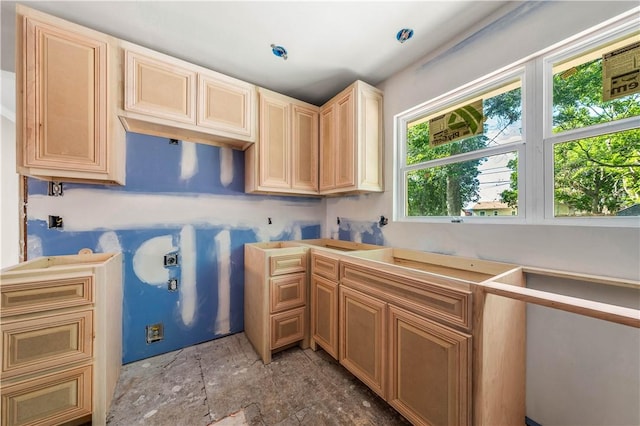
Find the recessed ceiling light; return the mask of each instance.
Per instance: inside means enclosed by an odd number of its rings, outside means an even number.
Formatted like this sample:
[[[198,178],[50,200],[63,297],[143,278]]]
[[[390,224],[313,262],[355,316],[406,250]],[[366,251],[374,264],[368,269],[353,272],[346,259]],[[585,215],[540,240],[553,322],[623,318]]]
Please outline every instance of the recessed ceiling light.
[[[404,28],[397,32],[396,39],[401,43],[403,43],[408,40],[412,37],[414,32],[412,29],[408,28]]]
[[[271,44],[271,48],[273,53],[275,56],[283,58],[285,61],[287,58],[287,50],[282,46]]]

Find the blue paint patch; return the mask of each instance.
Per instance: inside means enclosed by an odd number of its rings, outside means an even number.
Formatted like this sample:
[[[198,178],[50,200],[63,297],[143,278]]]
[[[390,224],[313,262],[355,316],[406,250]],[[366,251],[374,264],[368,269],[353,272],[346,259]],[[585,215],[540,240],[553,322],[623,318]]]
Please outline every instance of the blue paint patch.
[[[354,236],[359,234],[359,241],[366,244],[384,245],[384,235],[382,234],[382,230],[377,222],[359,221],[349,220],[351,219],[340,218],[340,223],[338,233],[338,239],[348,241],[354,241]]]

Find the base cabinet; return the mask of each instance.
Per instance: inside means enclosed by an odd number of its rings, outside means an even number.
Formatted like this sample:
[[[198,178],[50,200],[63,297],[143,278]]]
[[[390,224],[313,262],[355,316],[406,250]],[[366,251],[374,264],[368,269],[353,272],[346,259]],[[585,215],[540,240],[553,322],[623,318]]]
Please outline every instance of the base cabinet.
[[[273,352],[297,343],[303,348],[307,348],[309,343],[307,298],[308,266],[307,247],[292,247],[282,242],[245,244],[244,322],[245,334],[265,364],[270,363]]]
[[[525,414],[524,395],[525,371],[525,305],[519,301],[483,293],[482,287],[474,285],[500,274],[500,280],[516,286],[524,286],[524,274],[514,265],[435,254],[385,248],[357,256],[340,257],[340,362],[414,425],[509,425],[522,424]]]
[[[94,425],[105,425],[108,411],[118,379],[122,360],[122,254],[84,254],[67,256],[43,257],[1,270],[0,282],[0,332],[2,336],[2,360],[0,369],[2,410],[2,426],[55,425],[71,421],[90,421]]]
[[[391,305],[389,309],[389,343],[388,348],[390,381],[388,402],[415,425],[471,425],[469,404],[471,393],[471,336],[464,334]]]

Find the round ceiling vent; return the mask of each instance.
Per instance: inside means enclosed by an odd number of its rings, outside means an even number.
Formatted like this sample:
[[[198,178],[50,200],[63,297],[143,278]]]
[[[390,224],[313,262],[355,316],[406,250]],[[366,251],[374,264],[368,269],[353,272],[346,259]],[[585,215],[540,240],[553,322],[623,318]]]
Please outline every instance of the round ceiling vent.
[[[404,28],[397,32],[396,39],[401,43],[403,43],[408,40],[412,37],[414,32],[413,30],[408,28]]]
[[[283,58],[285,61],[287,58],[287,50],[282,46],[271,44],[271,48],[273,53],[275,56]]]

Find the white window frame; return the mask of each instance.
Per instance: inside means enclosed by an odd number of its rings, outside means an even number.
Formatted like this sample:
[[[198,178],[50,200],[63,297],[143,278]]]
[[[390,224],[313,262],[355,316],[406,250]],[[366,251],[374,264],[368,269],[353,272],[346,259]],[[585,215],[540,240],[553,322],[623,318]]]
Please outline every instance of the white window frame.
[[[406,222],[427,222],[444,223],[448,222],[461,223],[465,222],[492,223],[523,223],[525,219],[519,214],[515,216],[494,216],[490,215],[480,216],[407,216],[405,211],[406,201],[406,183],[405,174],[411,171],[455,163],[507,153],[516,152],[518,159],[518,212],[525,203],[525,180],[519,171],[524,169],[523,163],[526,163],[525,153],[526,139],[525,128],[526,100],[526,84],[524,67],[516,66],[511,68],[491,75],[471,83],[455,91],[450,92],[426,103],[417,106],[405,112],[395,116],[394,125],[396,158],[394,159],[395,167],[395,183],[394,220]],[[523,111],[522,118],[523,131],[521,141],[490,147],[415,164],[407,165],[406,160],[407,156],[406,141],[408,124],[423,117],[433,114],[457,104],[463,103],[468,99],[478,94],[501,86],[515,79],[520,79]]]
[[[394,189],[393,220],[400,222],[433,223],[536,224],[575,226],[640,227],[640,218],[636,216],[626,217],[571,217],[555,218],[554,213],[554,194],[553,149],[555,144],[602,134],[632,129],[640,127],[640,116],[554,134],[552,132],[552,87],[553,81],[552,64],[638,30],[637,14],[640,8],[636,8],[620,16],[497,71],[394,116]],[[407,125],[415,120],[435,113],[484,91],[520,75],[522,84],[522,141],[412,165],[406,165],[406,143]],[[515,151],[518,156],[518,216],[479,216],[449,217],[423,216],[415,217],[406,215],[406,182],[405,175],[408,171],[430,167]]]
[[[553,134],[553,64],[580,54],[584,52],[632,34],[639,29],[637,20],[626,20],[618,23],[611,27],[605,28],[593,34],[585,36],[576,41],[552,51],[539,59],[542,63],[544,96],[543,109],[543,136],[542,141],[544,156],[544,207],[544,222],[549,224],[566,225],[613,226],[619,227],[640,226],[640,220],[639,216],[573,217],[555,218],[554,207],[555,200],[554,187],[554,148],[556,144],[618,132],[640,128],[640,116],[633,117],[565,131]]]

